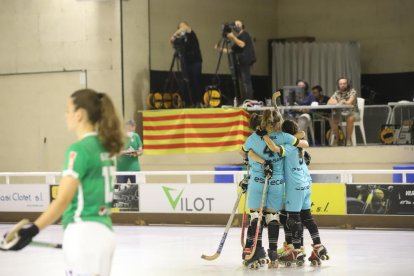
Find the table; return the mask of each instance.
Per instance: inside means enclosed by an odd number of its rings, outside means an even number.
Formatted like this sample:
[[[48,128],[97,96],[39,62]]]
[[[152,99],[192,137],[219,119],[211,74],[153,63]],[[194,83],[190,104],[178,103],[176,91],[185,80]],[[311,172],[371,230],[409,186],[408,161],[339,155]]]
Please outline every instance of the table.
[[[409,107],[413,107],[414,109],[414,102],[403,101],[401,102],[389,102],[388,105],[392,110],[389,112],[386,124],[395,124],[395,112],[398,108]],[[409,119],[411,119],[411,114],[409,108],[408,111]],[[402,123],[401,121],[400,124]],[[402,122],[402,119],[401,120]]]

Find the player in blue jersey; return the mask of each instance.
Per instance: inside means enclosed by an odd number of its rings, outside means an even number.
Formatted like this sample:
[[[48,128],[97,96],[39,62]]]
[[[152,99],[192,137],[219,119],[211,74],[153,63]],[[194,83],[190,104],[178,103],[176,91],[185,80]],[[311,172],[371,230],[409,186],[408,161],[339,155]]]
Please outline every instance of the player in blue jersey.
[[[307,141],[300,141],[301,145],[298,145],[299,141],[297,138],[289,134],[280,132],[280,126],[282,121],[282,117],[278,112],[268,110],[263,112],[260,127],[257,132],[251,135],[247,140],[243,148],[244,151],[249,151],[250,163],[252,168],[251,179],[249,186],[249,192],[248,205],[251,210],[251,223],[248,229],[246,245],[246,252],[247,254],[254,236],[259,213],[257,211],[260,206],[261,199],[265,177],[262,166],[272,164],[273,171],[268,183],[268,188],[264,205],[265,209],[264,217],[269,233],[269,248],[268,252],[271,262],[269,267],[277,267],[277,257],[276,252],[279,233],[279,212],[283,207],[284,180],[283,175],[283,153],[282,148],[272,144],[272,150],[268,147],[262,137],[268,132],[270,133],[270,138],[266,134],[265,139],[273,139],[282,144],[288,144],[296,146],[308,146]],[[261,246],[261,234],[260,232],[258,246],[259,252],[263,252],[264,256],[264,250]],[[254,116],[253,120],[256,120]]]
[[[284,145],[285,157],[286,200],[285,208],[287,213],[287,217],[285,225],[287,229],[292,233],[292,244],[288,245],[285,251],[280,258],[281,262],[288,264],[295,262],[299,265],[303,264],[304,259],[304,255],[301,250],[302,224],[306,226],[310,232],[315,245],[310,259],[313,264],[320,263],[319,259],[322,255],[326,256],[326,249],[321,245],[317,227],[311,215],[310,210],[311,205],[310,196],[311,179],[302,150],[288,145]],[[282,124],[282,130],[287,133],[294,134],[298,132],[298,126],[294,121],[288,120]]]
[[[311,237],[313,243],[312,246],[312,250],[311,255],[308,259],[312,265],[320,265],[321,263],[320,259],[325,260],[329,259],[328,253],[326,247],[322,245],[318,227],[312,216],[311,211],[311,189],[309,189],[307,195],[306,195],[304,204],[300,213],[301,220],[303,225],[307,228]],[[310,162],[310,155],[306,152],[304,152],[304,162],[302,166],[308,179],[310,187],[312,184],[312,179],[308,169]],[[302,232],[301,244],[303,248],[303,234]]]

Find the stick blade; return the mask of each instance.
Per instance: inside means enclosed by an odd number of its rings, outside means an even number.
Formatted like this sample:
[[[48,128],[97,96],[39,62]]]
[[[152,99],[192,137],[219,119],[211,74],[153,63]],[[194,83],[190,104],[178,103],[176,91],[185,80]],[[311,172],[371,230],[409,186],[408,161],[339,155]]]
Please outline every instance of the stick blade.
[[[201,258],[207,260],[211,261],[217,259],[219,257],[220,253],[215,253],[214,255],[210,256],[209,256],[202,254]]]

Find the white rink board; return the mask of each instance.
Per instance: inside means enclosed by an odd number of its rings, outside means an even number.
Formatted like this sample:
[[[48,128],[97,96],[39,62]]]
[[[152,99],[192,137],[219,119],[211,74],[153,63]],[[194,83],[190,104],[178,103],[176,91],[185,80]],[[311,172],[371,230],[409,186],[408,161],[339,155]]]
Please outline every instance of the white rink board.
[[[49,185],[45,184],[5,184],[0,186],[0,212],[41,212],[46,209],[50,202],[50,196]]]
[[[231,212],[237,197],[237,185],[233,184],[139,184],[140,204],[139,208],[140,212],[157,213],[197,213],[226,214]]]

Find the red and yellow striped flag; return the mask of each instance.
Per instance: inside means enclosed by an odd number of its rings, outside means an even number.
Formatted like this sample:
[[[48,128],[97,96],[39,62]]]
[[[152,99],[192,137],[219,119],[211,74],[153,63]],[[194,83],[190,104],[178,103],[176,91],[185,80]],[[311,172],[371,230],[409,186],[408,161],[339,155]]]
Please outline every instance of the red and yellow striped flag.
[[[249,115],[244,109],[184,109],[153,111],[143,111],[143,130],[145,154],[161,154],[184,153],[207,153],[239,150],[250,133],[249,126]]]

